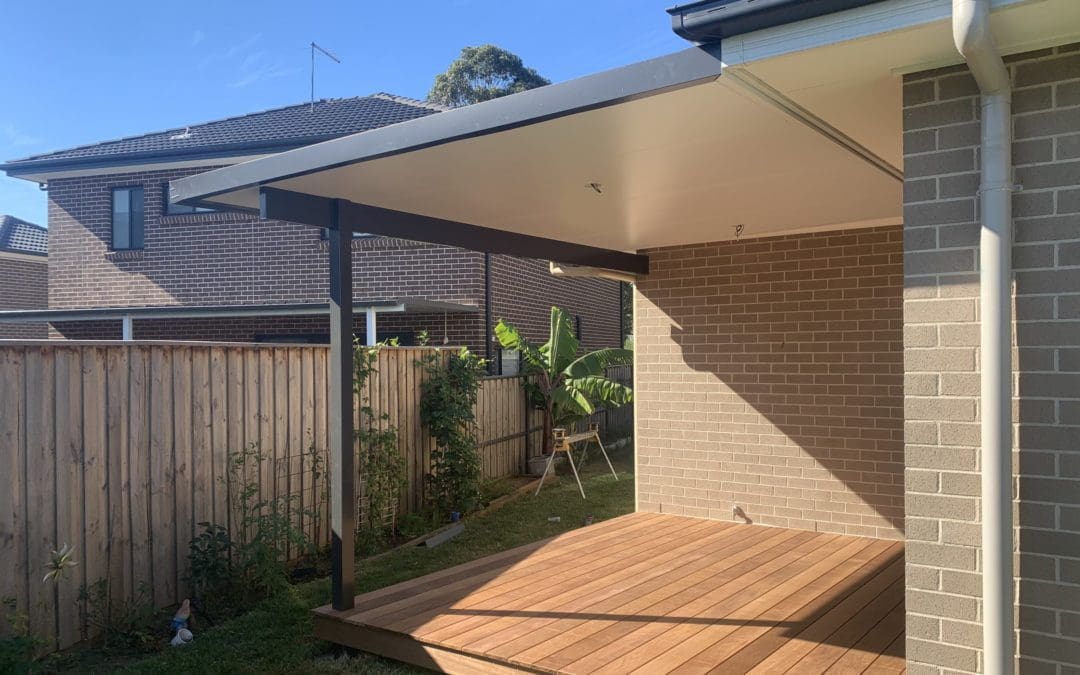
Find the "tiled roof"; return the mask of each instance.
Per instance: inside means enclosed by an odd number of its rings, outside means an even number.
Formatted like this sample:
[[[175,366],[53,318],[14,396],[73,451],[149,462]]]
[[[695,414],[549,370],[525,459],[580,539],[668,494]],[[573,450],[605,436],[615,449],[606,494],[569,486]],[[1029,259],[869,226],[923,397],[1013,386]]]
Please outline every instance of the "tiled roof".
[[[47,163],[51,165],[145,157],[196,155],[209,152],[279,150],[289,146],[300,146],[385,126],[432,114],[444,109],[438,105],[382,93],[369,96],[340,99],[326,99],[289,106],[153,133],[97,143],[33,156],[8,162],[6,168],[14,169]]]
[[[17,218],[9,215],[0,215],[0,251],[5,251],[37,255],[47,255],[47,246],[48,232],[46,228]]]

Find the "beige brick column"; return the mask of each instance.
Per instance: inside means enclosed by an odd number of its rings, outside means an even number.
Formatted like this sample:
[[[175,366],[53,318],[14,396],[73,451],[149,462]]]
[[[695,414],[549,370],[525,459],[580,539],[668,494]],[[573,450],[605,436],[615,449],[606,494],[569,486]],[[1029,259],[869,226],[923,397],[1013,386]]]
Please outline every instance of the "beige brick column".
[[[905,213],[905,283],[904,302],[907,590],[907,655],[912,673],[980,671],[979,465],[977,215],[979,111],[976,87],[964,66],[907,76],[904,87]],[[1020,673],[1080,673],[1080,49],[1071,46],[1008,58],[1016,87],[1014,113],[1016,179],[1023,187],[1014,201],[1015,226],[1016,397],[1017,557]]]

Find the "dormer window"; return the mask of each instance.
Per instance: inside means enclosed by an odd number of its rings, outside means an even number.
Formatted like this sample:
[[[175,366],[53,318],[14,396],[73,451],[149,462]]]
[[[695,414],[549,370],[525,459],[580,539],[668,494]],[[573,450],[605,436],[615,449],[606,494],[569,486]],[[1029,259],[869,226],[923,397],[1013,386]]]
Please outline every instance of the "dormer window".
[[[144,202],[144,189],[140,186],[114,188],[112,192],[112,234],[111,249],[116,250],[138,250],[144,248],[144,223],[145,219]]]

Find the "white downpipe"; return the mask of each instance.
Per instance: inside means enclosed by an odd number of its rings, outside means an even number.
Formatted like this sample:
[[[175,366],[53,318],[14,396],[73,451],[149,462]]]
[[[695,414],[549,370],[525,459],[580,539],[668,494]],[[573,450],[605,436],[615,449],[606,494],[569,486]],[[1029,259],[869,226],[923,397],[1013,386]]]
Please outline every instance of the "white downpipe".
[[[122,318],[122,341],[133,341],[133,320],[131,315],[124,315]]]
[[[981,477],[981,503],[983,630],[983,672],[989,675],[1005,675],[1013,673],[1014,650],[1013,645],[1012,497],[1011,314],[1012,239],[1011,80],[990,31],[990,0],[953,0],[953,32],[955,45],[964,57],[980,88],[982,120],[981,129],[980,243]]]

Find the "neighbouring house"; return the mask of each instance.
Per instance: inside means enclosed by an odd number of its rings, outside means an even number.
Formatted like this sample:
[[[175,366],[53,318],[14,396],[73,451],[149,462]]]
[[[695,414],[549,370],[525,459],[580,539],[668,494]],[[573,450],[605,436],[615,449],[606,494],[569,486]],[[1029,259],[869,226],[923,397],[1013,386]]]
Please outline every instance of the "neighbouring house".
[[[1080,4],[1072,0],[774,0],[704,0],[671,10],[676,31],[699,44],[664,57],[172,182],[172,202],[255,209],[318,227],[424,234],[416,238],[501,254],[544,250],[544,258],[637,275],[634,304],[637,515],[601,530],[587,528],[549,546],[502,555],[353,600],[351,557],[335,558],[333,604],[316,614],[317,635],[433,668],[548,672],[809,672],[895,672],[1074,673],[1080,671],[1080,76]],[[564,560],[575,572],[568,584],[537,582],[535,571]],[[733,520],[754,522],[731,539],[703,519]],[[351,411],[352,397],[343,391],[330,402],[337,420]],[[489,589],[513,589],[524,578],[524,605]],[[343,439],[330,447],[336,461],[352,461]],[[349,254],[343,235],[331,242],[337,256]],[[304,260],[287,268],[306,275]]]
[[[9,215],[0,215],[0,311],[11,310],[36,310],[48,308],[48,273],[47,264],[48,242],[48,229]],[[0,339],[35,338],[47,338],[48,326],[44,323],[21,323],[17,324],[0,324]]]
[[[167,202],[168,181],[204,171],[355,133],[441,113],[441,107],[397,96],[378,94],[372,96],[318,101],[34,156],[0,165],[11,176],[37,182],[48,190],[50,234],[48,318],[55,336],[72,339],[141,339],[324,342],[329,339],[326,267],[328,243],[324,234],[302,225],[260,219],[254,212],[224,208],[181,206]],[[547,335],[550,306],[561,305],[574,315],[582,341],[591,348],[621,344],[621,296],[618,282],[604,279],[554,277],[546,262],[415,242],[402,237],[355,235],[353,269],[357,335],[369,339],[398,338],[403,345],[413,344],[421,331],[427,331],[433,344],[464,344],[479,353],[493,355],[489,328],[501,317],[520,326],[533,339]]]

